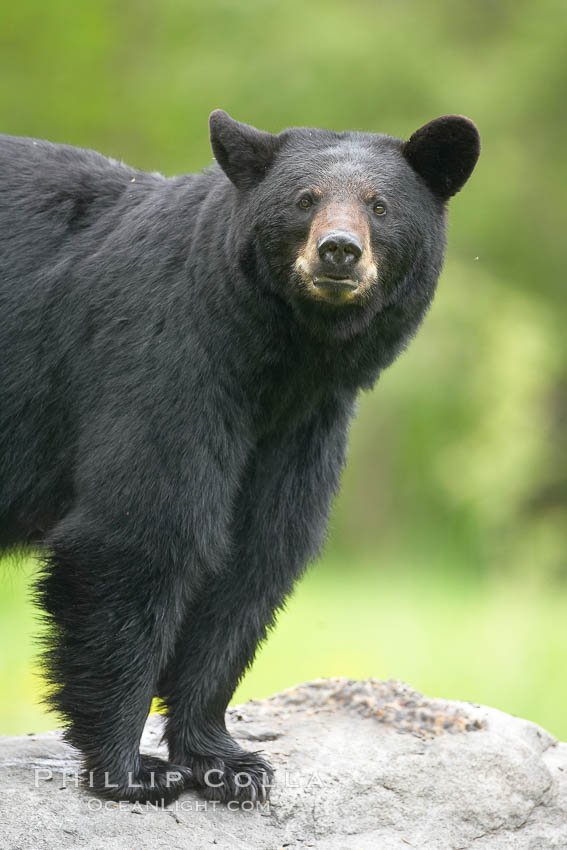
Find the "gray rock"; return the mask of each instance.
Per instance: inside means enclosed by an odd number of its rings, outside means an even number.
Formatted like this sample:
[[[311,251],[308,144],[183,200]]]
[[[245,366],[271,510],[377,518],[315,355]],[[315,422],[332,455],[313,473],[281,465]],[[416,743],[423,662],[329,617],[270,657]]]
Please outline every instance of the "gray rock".
[[[265,750],[277,771],[269,803],[251,810],[231,809],[188,792],[167,809],[103,802],[74,786],[80,764],[74,751],[62,742],[58,732],[0,739],[0,850],[142,850],[162,847],[171,850],[275,850],[310,847],[319,850],[554,850],[567,849],[567,747],[534,724],[486,707],[426,698],[402,683],[329,679],[300,685],[268,699],[255,701],[229,709],[228,724],[236,738],[249,748]],[[160,754],[161,718],[149,718],[141,748]]]

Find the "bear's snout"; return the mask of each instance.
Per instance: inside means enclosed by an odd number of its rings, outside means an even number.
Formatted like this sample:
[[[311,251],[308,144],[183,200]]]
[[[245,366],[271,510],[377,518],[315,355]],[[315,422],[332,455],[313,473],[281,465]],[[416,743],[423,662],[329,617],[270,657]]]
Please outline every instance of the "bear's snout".
[[[329,203],[312,220],[308,239],[295,264],[295,269],[302,281],[308,296],[338,304],[361,300],[378,277],[370,243],[368,223],[364,214],[357,204]]]
[[[353,233],[346,231],[331,231],[320,238],[317,244],[317,249],[319,256],[325,267],[329,267],[330,271],[336,273],[343,272],[347,273],[350,269],[362,256],[363,248],[360,239]]]

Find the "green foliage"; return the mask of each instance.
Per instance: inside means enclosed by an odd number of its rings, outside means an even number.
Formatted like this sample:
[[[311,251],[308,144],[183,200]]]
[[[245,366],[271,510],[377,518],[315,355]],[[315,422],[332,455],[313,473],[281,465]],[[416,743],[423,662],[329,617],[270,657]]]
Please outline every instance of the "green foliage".
[[[341,662],[333,652],[326,667],[319,653],[305,675],[339,672],[405,676],[432,692],[483,699],[546,721],[525,694],[545,690],[560,639],[550,628],[567,574],[567,441],[567,339],[565,333],[567,242],[565,235],[567,40],[567,6],[562,0],[482,2],[463,0],[311,0],[247,0],[160,0],[25,1],[5,4],[0,29],[1,131],[92,147],[146,169],[172,174],[194,170],[211,162],[206,124],[209,111],[220,106],[237,118],[273,131],[296,124],[381,131],[404,136],[435,116],[450,112],[468,114],[480,127],[484,150],[472,180],[452,202],[448,260],[432,312],[406,355],[381,380],[376,391],[363,397],[352,435],[350,462],[333,519],[330,552],[349,586],[349,563],[382,564],[384,580],[368,569],[349,605],[375,609],[378,625],[389,611],[389,635],[399,633],[393,611],[422,624],[418,641],[406,641],[407,655],[365,654],[365,641],[357,630],[358,612],[338,620],[337,633],[350,635]],[[0,673],[0,688],[9,681],[17,717],[27,703],[29,679],[19,694],[19,643],[30,630],[27,608],[14,614],[0,591],[0,603],[6,610],[0,642],[14,661]],[[431,644],[437,672],[451,666],[455,679],[441,680],[423,659],[423,636],[443,629],[447,646],[468,615],[484,629],[487,605],[491,610],[487,641],[462,641],[463,664],[450,666],[441,643]],[[535,628],[509,630],[510,606],[525,587],[554,595],[532,616],[527,596],[513,609]],[[304,589],[281,632],[302,634],[292,612],[300,610],[311,620],[324,580]],[[463,614],[470,587],[496,581],[508,588]],[[290,682],[298,663],[291,641],[289,655],[269,647],[259,663],[271,685],[257,685],[258,694],[286,683],[269,677],[264,658],[292,659]],[[505,647],[511,671],[500,702],[491,684],[503,671],[487,669]],[[422,609],[402,574],[414,577],[418,568],[427,576]],[[446,592],[446,572],[456,573],[458,590]],[[477,680],[467,676],[481,655]],[[377,647],[383,636],[377,626],[371,637]],[[389,592],[392,571],[401,590]],[[416,643],[415,666],[405,663]],[[548,723],[558,730],[559,714]]]

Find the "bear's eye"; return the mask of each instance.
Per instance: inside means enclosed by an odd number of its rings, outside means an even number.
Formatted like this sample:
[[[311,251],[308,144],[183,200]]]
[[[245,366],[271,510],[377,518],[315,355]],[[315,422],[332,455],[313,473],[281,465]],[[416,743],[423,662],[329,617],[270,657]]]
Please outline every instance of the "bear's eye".
[[[303,195],[300,199],[298,203],[299,207],[303,209],[308,209],[312,206],[313,202],[310,196],[308,195]]]
[[[377,215],[382,216],[386,214],[386,208],[384,204],[379,202],[375,202],[373,206],[373,212]]]

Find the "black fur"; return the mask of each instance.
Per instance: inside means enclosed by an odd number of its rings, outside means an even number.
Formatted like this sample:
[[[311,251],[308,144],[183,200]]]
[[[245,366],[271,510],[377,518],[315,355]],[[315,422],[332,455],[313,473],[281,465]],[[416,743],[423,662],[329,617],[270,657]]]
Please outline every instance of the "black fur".
[[[52,704],[68,723],[67,739],[81,750],[98,793],[115,799],[171,801],[187,786],[199,785],[209,797],[224,800],[263,797],[271,770],[259,754],[242,751],[225,729],[224,711],[236,686],[297,578],[321,547],[328,513],[344,461],[348,427],[359,388],[369,388],[414,335],[432,299],[444,252],[445,200],[465,181],[477,157],[459,156],[461,141],[470,142],[473,124],[450,122],[452,134],[429,132],[410,144],[382,135],[293,128],[275,136],[239,124],[218,111],[211,118],[212,145],[221,166],[173,179],[140,172],[93,152],[22,138],[0,137],[0,544],[4,550],[23,545],[42,546],[46,558],[37,593],[53,627],[47,656]],[[292,265],[309,231],[310,213],[298,208],[296,194],[314,185],[327,195],[364,203],[361,192],[371,187],[387,200],[388,214],[379,218],[366,208],[379,280],[364,300],[339,306],[306,297]],[[170,764],[138,754],[138,744],[153,695],[165,702]],[[443,176],[436,183],[431,174],[437,160]]]

